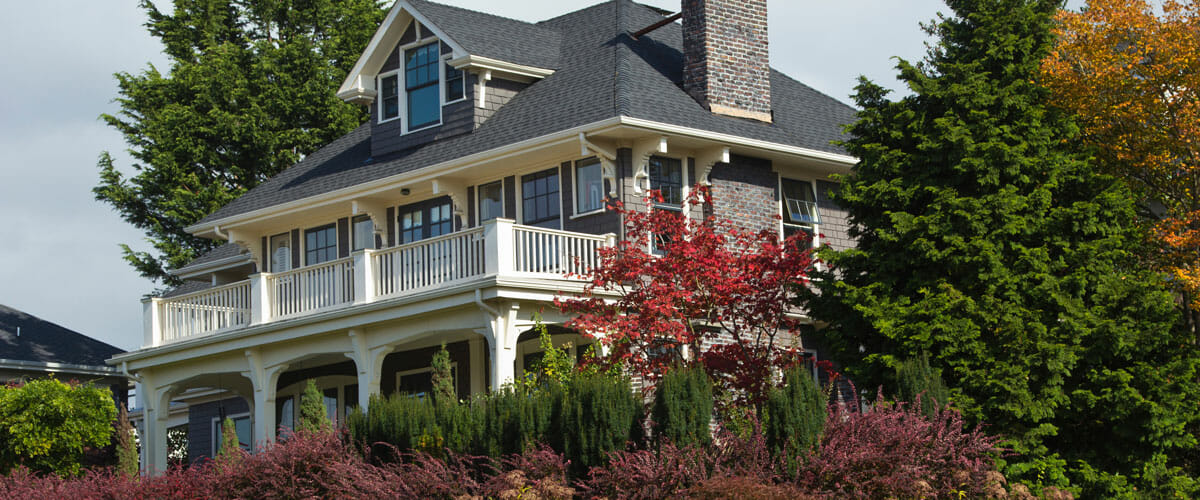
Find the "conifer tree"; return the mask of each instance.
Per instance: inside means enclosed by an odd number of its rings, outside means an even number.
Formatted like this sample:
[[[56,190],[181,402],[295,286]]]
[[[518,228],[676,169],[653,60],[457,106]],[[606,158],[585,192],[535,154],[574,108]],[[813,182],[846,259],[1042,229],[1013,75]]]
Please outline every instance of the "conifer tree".
[[[826,399],[818,387],[814,375],[803,365],[797,365],[786,370],[784,374],[784,384],[770,391],[764,410],[764,435],[771,450],[790,471],[796,471],[808,453],[816,447],[824,430],[827,418]]]
[[[129,419],[128,411],[124,405],[120,405],[117,420],[114,425],[116,437],[115,436],[117,463],[117,472],[123,476],[132,478],[137,476],[140,468],[136,431]]]
[[[670,442],[678,446],[695,445],[706,445],[711,442],[710,422],[712,418],[713,404],[712,382],[701,366],[679,366],[665,374],[655,388],[654,402],[651,412],[656,440]]]
[[[938,371],[931,368],[929,364],[928,353],[922,353],[922,356],[905,359],[896,369],[897,391],[896,395],[899,400],[915,404],[919,401],[922,414],[929,416],[933,416],[939,408],[946,406],[949,402],[949,392]]]
[[[1128,189],[1102,174],[1072,147],[1077,130],[1069,118],[1045,105],[1047,91],[1036,82],[1038,64],[1050,48],[1052,19],[1061,2],[1050,0],[949,0],[953,13],[927,28],[937,39],[923,63],[898,62],[899,77],[914,94],[891,102],[882,88],[863,79],[855,97],[861,110],[845,148],[861,160],[835,197],[850,213],[850,234],[858,240],[857,249],[823,255],[832,266],[807,301],[815,318],[829,323],[825,339],[861,386],[890,384],[898,361],[928,351],[930,364],[950,382],[953,399],[969,418],[1006,437],[1015,455],[1005,458],[1009,478],[1048,485],[1078,484],[1088,496],[1104,497],[1189,474],[1179,456],[1197,442],[1186,430],[1196,422],[1197,355],[1180,332],[1170,293],[1131,259],[1135,212]]]
[[[309,379],[301,398],[299,412],[299,430],[307,432],[318,432],[330,430],[332,425],[328,417],[323,394],[318,388],[314,380]]]
[[[334,94],[384,16],[377,0],[282,2],[262,0],[175,0],[169,13],[161,12],[151,0],[143,0],[149,34],[161,40],[170,65],[166,72],[151,65],[139,74],[117,73],[119,112],[100,117],[123,135],[134,161],[132,176],[124,175],[106,151],[99,156],[100,182],[93,190],[97,199],[111,205],[125,221],[144,231],[155,251],[138,253],[124,245],[124,257],[143,277],[171,282],[165,270],[182,266],[219,243],[191,236],[183,229],[315,150],[359,125],[367,115],[361,107],[343,102]]]
[[[432,383],[432,398],[435,405],[444,406],[452,404],[458,401],[455,390],[450,356],[443,343],[439,351],[434,354],[431,363],[432,371],[431,375]]]

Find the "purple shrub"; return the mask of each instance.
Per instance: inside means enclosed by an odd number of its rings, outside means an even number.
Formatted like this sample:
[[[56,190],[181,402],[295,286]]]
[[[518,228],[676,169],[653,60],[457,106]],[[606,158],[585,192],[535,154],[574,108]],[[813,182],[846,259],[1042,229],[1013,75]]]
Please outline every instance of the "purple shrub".
[[[994,492],[997,480],[993,462],[997,453],[996,438],[985,436],[979,428],[965,432],[961,415],[951,408],[941,409],[929,418],[923,416],[918,405],[898,403],[878,406],[869,412],[836,412],[831,415],[819,449],[800,472],[797,483],[803,489],[842,498],[958,498],[960,494],[973,498],[986,497]]]

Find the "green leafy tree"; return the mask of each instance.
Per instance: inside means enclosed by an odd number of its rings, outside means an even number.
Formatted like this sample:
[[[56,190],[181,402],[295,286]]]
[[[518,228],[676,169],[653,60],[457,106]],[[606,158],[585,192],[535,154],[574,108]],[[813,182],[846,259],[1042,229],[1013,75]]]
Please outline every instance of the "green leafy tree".
[[[826,400],[812,373],[802,364],[790,368],[784,372],[784,382],[782,386],[772,389],[769,393],[764,409],[763,433],[769,447],[776,456],[793,471],[797,470],[809,452],[815,449],[821,438],[827,419]]]
[[[829,324],[825,338],[851,376],[864,388],[891,382],[897,362],[928,351],[930,364],[951,381],[951,397],[969,419],[1007,437],[1015,455],[1006,459],[1005,472],[1014,479],[1049,485],[1079,484],[1088,496],[1111,497],[1139,484],[1144,491],[1156,480],[1143,470],[1159,456],[1180,475],[1180,453],[1197,445],[1186,429],[1197,420],[1197,357],[1188,337],[1181,334],[1170,294],[1156,277],[1139,269],[1131,246],[1140,240],[1130,226],[1137,219],[1129,190],[1112,178],[1100,174],[1074,146],[1077,129],[1068,117],[1045,105],[1047,93],[1036,81],[1038,66],[1052,42],[1051,21],[1061,2],[1048,0],[951,0],[952,14],[927,28],[937,38],[923,63],[898,62],[899,77],[914,94],[892,102],[881,87],[863,79],[855,97],[861,110],[844,147],[861,160],[835,196],[849,212],[850,231],[858,248],[823,255],[831,266],[807,301],[814,317]]]
[[[332,429],[332,425],[328,417],[324,401],[324,396],[317,386],[314,380],[309,379],[304,392],[302,393],[299,411],[299,430],[303,432],[324,432]]]
[[[106,151],[99,156],[100,182],[93,190],[97,199],[113,206],[127,222],[144,231],[154,252],[136,252],[124,245],[124,257],[143,277],[172,282],[165,270],[180,267],[218,243],[185,233],[187,227],[362,122],[366,115],[362,107],[342,102],[334,94],[385,14],[376,0],[319,0],[302,2],[263,0],[175,0],[171,14],[162,13],[151,1],[143,0],[149,34],[161,40],[171,65],[167,74],[152,65],[139,74],[117,73],[119,112],[101,115],[104,121],[123,134],[133,160],[133,176],[124,176]]]
[[[933,417],[939,408],[949,403],[949,392],[938,371],[930,368],[928,354],[922,352],[921,356],[909,358],[900,363],[896,369],[897,389],[897,399],[912,403],[920,402],[921,412],[928,417]]]
[[[671,442],[678,446],[697,445],[708,445],[711,441],[710,425],[713,411],[713,396],[712,383],[702,366],[691,365],[678,367],[666,373],[656,386],[651,414],[655,438],[660,442]]]
[[[102,447],[110,444],[117,412],[112,394],[108,389],[84,385],[73,385],[52,378],[29,381],[23,385],[0,387],[0,468],[6,473],[18,465],[23,465],[35,471],[71,475],[79,473],[85,447]]]

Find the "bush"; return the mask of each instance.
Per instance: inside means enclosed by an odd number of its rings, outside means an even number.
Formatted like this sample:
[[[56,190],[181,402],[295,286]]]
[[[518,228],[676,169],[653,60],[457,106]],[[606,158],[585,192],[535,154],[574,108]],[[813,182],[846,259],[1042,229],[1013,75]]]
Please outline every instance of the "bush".
[[[318,389],[314,380],[309,379],[304,392],[301,397],[299,412],[299,429],[304,431],[315,432],[332,429],[332,424],[328,417],[322,392]]]
[[[651,413],[655,438],[659,443],[670,442],[679,446],[706,445],[711,442],[710,424],[712,419],[713,399],[712,384],[702,367],[693,365],[689,367],[678,367],[664,375],[656,386],[654,402]]]
[[[944,406],[949,403],[949,392],[941,377],[939,372],[930,367],[928,354],[924,353],[919,357],[906,359],[896,368],[897,388],[897,398],[901,401],[917,404],[924,415],[931,417],[935,415],[940,406]]]
[[[52,378],[31,381],[21,385],[0,386],[0,472],[7,472],[22,464],[37,472],[51,472],[68,475],[78,474],[85,447],[104,447],[110,444],[117,412],[111,392],[106,389],[84,385],[67,384]]]
[[[633,391],[628,378],[603,375],[581,375],[573,378],[567,388],[563,404],[561,425],[552,425],[551,429],[561,429],[557,434],[564,439],[562,451],[569,461],[573,472],[578,475],[584,475],[590,467],[602,465],[610,452],[626,449],[628,443],[642,441],[642,422],[644,414],[641,400]]]
[[[726,476],[705,480],[686,490],[685,496],[692,500],[724,500],[728,499],[749,500],[795,500],[814,499],[818,497],[807,494],[794,485],[765,483],[757,479],[739,476]]]
[[[912,498],[953,497],[985,498],[995,494],[999,474],[995,472],[996,438],[985,436],[979,428],[965,432],[961,415],[953,409],[943,408],[927,419],[916,406],[904,402],[890,405],[882,404],[867,413],[838,412],[830,417],[819,449],[801,472],[797,483],[808,490],[838,497],[867,498]]]
[[[770,390],[764,409],[766,415],[764,432],[767,444],[785,467],[793,473],[801,466],[805,458],[818,444],[827,419],[827,413],[824,395],[818,387],[812,373],[805,369],[805,365],[797,365],[784,372],[784,386]]]

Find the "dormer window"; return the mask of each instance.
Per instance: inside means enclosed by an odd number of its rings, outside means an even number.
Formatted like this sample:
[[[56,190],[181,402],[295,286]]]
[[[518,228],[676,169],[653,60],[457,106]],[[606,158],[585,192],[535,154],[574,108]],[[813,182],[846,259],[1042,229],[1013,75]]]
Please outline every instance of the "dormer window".
[[[406,50],[404,59],[405,77],[405,88],[407,96],[408,130],[423,128],[440,122],[439,69],[439,43],[435,42],[418,47]]]
[[[446,93],[445,100],[447,103],[459,100],[465,98],[465,89],[464,84],[465,80],[463,70],[457,69],[446,63],[444,69],[446,82],[445,85]]]
[[[400,112],[399,105],[399,73],[393,72],[392,74],[381,77],[380,107],[380,122],[391,120],[399,117]]]

